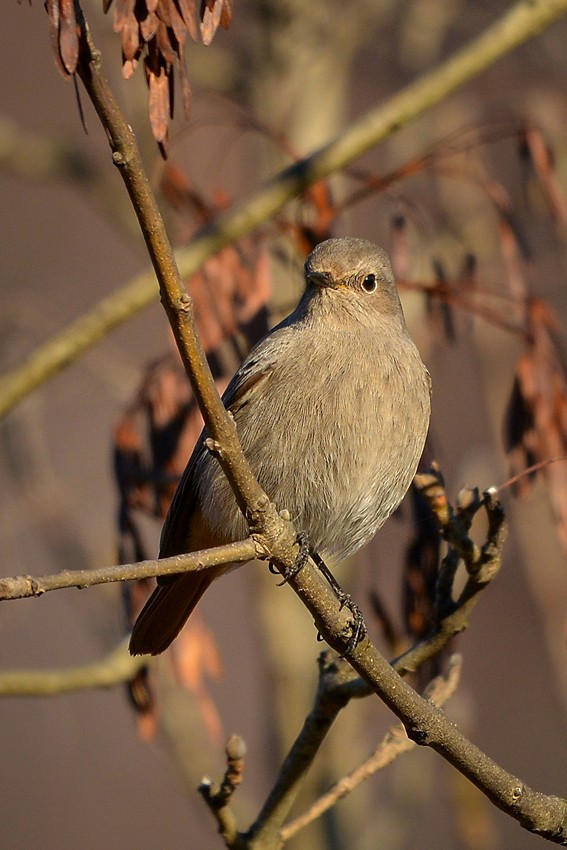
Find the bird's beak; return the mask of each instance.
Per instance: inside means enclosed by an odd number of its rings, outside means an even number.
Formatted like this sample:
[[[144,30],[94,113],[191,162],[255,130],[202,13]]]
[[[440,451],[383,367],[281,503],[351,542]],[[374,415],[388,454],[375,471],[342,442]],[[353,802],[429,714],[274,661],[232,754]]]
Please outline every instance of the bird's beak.
[[[306,274],[308,282],[320,286],[324,287],[328,287],[333,286],[333,279],[330,273],[307,270]]]

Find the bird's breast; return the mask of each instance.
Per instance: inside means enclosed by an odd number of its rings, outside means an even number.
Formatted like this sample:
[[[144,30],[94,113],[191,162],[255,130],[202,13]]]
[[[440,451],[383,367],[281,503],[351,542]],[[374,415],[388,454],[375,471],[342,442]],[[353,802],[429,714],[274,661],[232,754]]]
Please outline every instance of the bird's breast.
[[[371,538],[402,499],[409,486],[423,448],[429,415],[429,391],[425,369],[410,339],[402,352],[377,351],[376,347],[355,342],[323,353],[312,348],[300,362],[291,356],[275,366],[260,395],[236,413],[235,420],[242,447],[263,488],[279,509],[287,508],[298,529],[306,532],[315,549],[346,557]],[[200,498],[209,521],[228,540],[245,536],[247,528],[217,462],[207,458]]]

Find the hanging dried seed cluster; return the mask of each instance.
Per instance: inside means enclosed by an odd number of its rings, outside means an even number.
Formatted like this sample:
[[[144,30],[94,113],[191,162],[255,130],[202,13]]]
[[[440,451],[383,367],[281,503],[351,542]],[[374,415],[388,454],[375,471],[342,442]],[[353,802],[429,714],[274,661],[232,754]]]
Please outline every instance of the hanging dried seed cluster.
[[[167,152],[169,122],[174,112],[174,71],[177,70],[185,117],[189,115],[191,95],[184,54],[187,36],[196,41],[200,38],[204,45],[210,44],[219,26],[227,28],[232,20],[232,0],[201,0],[197,11],[197,0],[114,0],[114,28],[121,38],[124,78],[129,79],[142,57],[149,90],[148,109],[152,132],[164,156]],[[58,66],[63,74],[74,74],[78,60],[80,29],[77,20],[74,0],[47,0],[46,6],[50,19],[52,44]],[[113,0],[103,0],[103,10],[108,12]]]

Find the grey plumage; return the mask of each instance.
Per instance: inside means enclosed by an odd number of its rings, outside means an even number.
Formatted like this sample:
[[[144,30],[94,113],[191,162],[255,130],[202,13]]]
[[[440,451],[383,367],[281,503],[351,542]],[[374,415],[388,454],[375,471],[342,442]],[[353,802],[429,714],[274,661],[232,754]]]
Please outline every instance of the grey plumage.
[[[233,414],[242,447],[263,488],[279,509],[287,508],[298,530],[307,532],[310,546],[322,554],[345,558],[370,540],[403,498],[413,478],[425,441],[430,415],[430,379],[407,329],[387,254],[370,242],[352,238],[330,239],[316,247],[305,264],[307,288],[296,309],[252,350],[223,393],[224,404]],[[247,526],[218,462],[206,449],[201,434],[170,507],[161,538],[160,558],[240,539],[247,535]],[[227,569],[224,565],[208,571],[171,577],[160,582],[134,626],[130,647],[131,653],[159,653],[169,645],[212,580]]]

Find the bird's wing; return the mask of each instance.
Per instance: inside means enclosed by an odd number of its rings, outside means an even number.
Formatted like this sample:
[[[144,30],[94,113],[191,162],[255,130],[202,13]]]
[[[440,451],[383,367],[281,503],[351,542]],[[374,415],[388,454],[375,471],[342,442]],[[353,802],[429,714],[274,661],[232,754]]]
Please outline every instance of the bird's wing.
[[[191,551],[191,519],[196,507],[196,471],[204,453],[208,451],[205,445],[207,432],[205,428],[199,437],[173,497],[162,531],[160,542],[160,557],[167,557]],[[254,350],[233,377],[222,397],[223,403],[237,420],[239,413],[254,397],[270,378],[275,360],[267,355],[265,348],[261,356],[255,356]],[[158,583],[163,584],[167,583],[168,577],[158,578]]]

